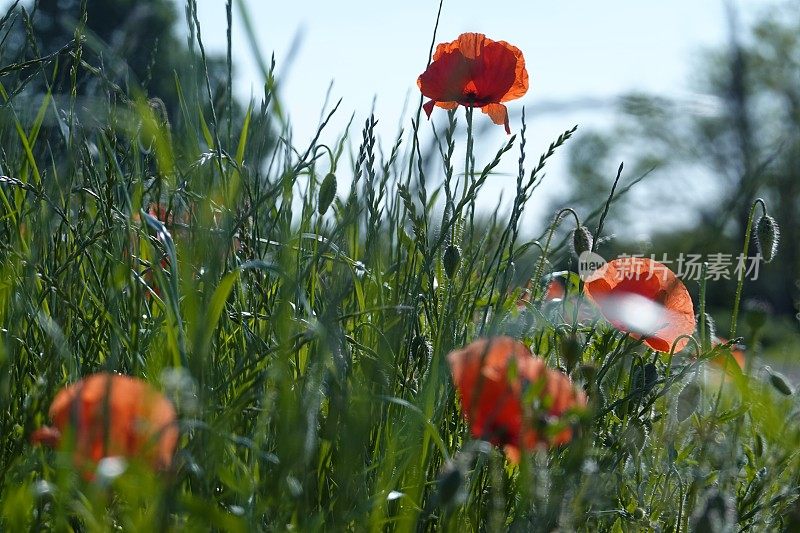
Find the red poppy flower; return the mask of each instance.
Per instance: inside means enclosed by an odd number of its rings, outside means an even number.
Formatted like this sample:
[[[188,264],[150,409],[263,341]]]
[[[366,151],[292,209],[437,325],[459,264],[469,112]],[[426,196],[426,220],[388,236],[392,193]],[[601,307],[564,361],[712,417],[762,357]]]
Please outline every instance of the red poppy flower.
[[[155,468],[165,468],[170,466],[179,435],[176,423],[176,414],[171,402],[143,381],[132,377],[105,373],[97,373],[70,385],[58,392],[50,407],[49,414],[55,427],[42,427],[35,431],[30,439],[34,442],[54,447],[67,443],[74,452],[75,463],[80,469],[95,464],[104,457],[120,456],[141,458]]]
[[[591,274],[587,279],[584,286],[585,293],[597,306],[606,319],[619,329],[645,339],[645,343],[656,351],[668,352],[679,337],[692,334],[695,327],[695,318],[691,296],[682,282],[664,265],[648,258],[628,257],[611,261]],[[682,350],[689,340],[683,337],[675,346],[676,351]]]
[[[544,298],[545,301],[561,300],[566,296],[565,288],[565,284],[562,278],[553,278],[547,283]]]
[[[566,428],[548,440],[539,434],[532,425],[523,426],[523,400],[529,387],[542,387],[537,395],[542,411],[533,414],[534,418],[541,420],[550,417],[560,417],[573,408],[586,406],[585,395],[573,387],[568,377],[560,372],[547,368],[543,360],[533,356],[524,344],[509,337],[498,337],[489,339],[480,339],[447,355],[455,385],[460,394],[463,413],[470,425],[472,435],[477,438],[488,440],[494,444],[504,446],[510,459],[518,459],[520,448],[530,449],[541,443],[552,445],[564,444],[573,438],[571,428]]]
[[[456,41],[439,44],[427,69],[418,77],[417,84],[423,94],[431,99],[423,107],[429,118],[434,105],[447,109],[453,109],[459,105],[479,108],[490,117],[495,124],[504,125],[506,132],[510,133],[507,108],[501,103],[522,97],[528,91],[528,77],[523,56],[520,50],[504,41],[494,41],[479,33],[463,33]]]
[[[560,277],[553,277],[546,283],[545,287],[544,302],[559,301],[564,299],[566,295],[565,286],[565,281]],[[531,279],[526,285],[518,299],[516,305],[518,310],[525,309],[531,302],[533,287],[533,282]]]

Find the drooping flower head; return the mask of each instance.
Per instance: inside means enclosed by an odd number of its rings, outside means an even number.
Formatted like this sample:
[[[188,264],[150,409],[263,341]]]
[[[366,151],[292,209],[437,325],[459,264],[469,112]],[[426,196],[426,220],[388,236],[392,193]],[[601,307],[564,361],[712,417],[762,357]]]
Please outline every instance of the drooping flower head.
[[[528,91],[528,77],[523,56],[519,49],[504,41],[494,41],[479,33],[465,33],[453,42],[439,44],[427,69],[418,77],[417,84],[423,95],[431,99],[423,107],[429,118],[435,105],[445,109],[453,109],[459,105],[479,108],[490,117],[495,124],[504,125],[506,132],[510,133],[507,108],[501,103],[522,97]]]
[[[675,351],[683,350],[689,339],[679,337],[692,334],[695,327],[695,317],[691,296],[684,285],[671,270],[661,263],[643,257],[625,257],[611,261],[595,271],[587,278],[584,287],[586,296],[594,302],[607,320],[618,329],[645,339],[645,343],[656,351],[669,352],[676,341]]]
[[[179,434],[176,422],[176,413],[170,401],[142,380],[126,376],[106,373],[94,374],[64,388],[58,392],[50,407],[49,414],[55,427],[43,427],[34,432],[31,441],[54,447],[62,445],[74,450],[75,465],[82,469],[97,463],[103,458],[117,456],[141,459],[155,468],[167,468],[171,463]]]
[[[561,417],[570,409],[586,406],[586,395],[574,388],[565,374],[548,368],[542,359],[533,356],[524,344],[508,336],[477,340],[461,349],[452,351],[447,357],[455,385],[461,397],[462,411],[468,422],[473,436],[505,447],[507,453],[512,460],[518,459],[520,449],[530,449],[541,443],[552,445],[564,444],[572,438],[572,431],[568,426],[549,439],[534,428],[534,423],[524,424],[524,401],[530,399],[527,394],[532,386],[535,401],[533,417],[542,420]]]

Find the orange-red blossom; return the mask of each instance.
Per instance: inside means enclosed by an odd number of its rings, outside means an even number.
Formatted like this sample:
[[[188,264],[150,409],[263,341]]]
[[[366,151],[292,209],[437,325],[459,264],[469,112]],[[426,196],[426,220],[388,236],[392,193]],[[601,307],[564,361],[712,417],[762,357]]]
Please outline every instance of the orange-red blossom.
[[[625,257],[610,261],[587,277],[584,287],[585,295],[595,303],[607,320],[618,329],[645,339],[645,343],[656,351],[669,352],[674,344],[676,351],[682,350],[688,342],[687,335],[691,335],[695,328],[695,316],[691,297],[685,286],[670,269],[661,263],[642,257]]]
[[[505,127],[506,132],[510,133],[507,108],[501,103],[522,97],[528,91],[528,77],[522,52],[517,48],[504,41],[494,41],[479,33],[464,33],[452,42],[439,44],[427,69],[418,78],[417,83],[422,94],[430,99],[423,107],[429,118],[434,106],[453,110],[459,105],[479,108],[490,117],[494,123]]]
[[[459,350],[452,351],[447,357],[455,385],[461,397],[462,411],[468,422],[473,436],[504,447],[509,458],[513,461],[518,461],[521,449],[529,450],[539,445],[560,445],[569,442],[572,437],[572,428],[566,427],[553,436],[547,436],[535,426],[541,421],[557,420],[573,409],[579,409],[586,406],[586,398],[583,392],[574,387],[567,376],[561,372],[548,368],[543,360],[532,355],[529,349],[521,342],[509,337],[502,336],[477,340]],[[529,400],[533,403],[527,411],[524,402]]]
[[[87,468],[104,458],[117,456],[140,459],[155,468],[162,469],[170,466],[179,436],[174,407],[169,400],[142,380],[127,376],[98,372],[60,390],[51,404],[49,415],[55,427],[42,427],[35,431],[30,440],[53,447],[63,446],[73,451],[75,464],[90,478]]]

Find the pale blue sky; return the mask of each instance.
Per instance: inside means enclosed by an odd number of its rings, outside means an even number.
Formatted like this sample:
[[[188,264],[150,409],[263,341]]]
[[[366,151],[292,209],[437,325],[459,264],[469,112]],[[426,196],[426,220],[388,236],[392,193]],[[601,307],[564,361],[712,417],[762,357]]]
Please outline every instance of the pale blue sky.
[[[722,0],[689,1],[574,0],[557,4],[539,1],[482,3],[474,0],[446,0],[436,41],[450,41],[465,31],[478,31],[516,45],[524,52],[531,79],[530,93],[510,106],[512,110],[553,100],[568,100],[579,97],[608,97],[636,89],[676,95],[691,89],[686,82],[691,78],[694,58],[700,48],[722,44],[726,38]],[[397,123],[406,95],[412,94],[416,105],[416,77],[424,69],[438,2],[434,0],[411,0],[404,2],[379,2],[363,0],[345,0],[337,2],[277,2],[245,0],[259,35],[262,52],[268,56],[275,51],[283,83],[283,99],[293,118],[299,138],[311,133],[330,80],[334,80],[333,96],[344,96],[344,110],[366,116],[376,95],[376,112],[385,122]],[[243,34],[236,29],[240,18],[234,17],[234,54],[239,74],[239,93],[245,96],[258,91],[262,82]],[[199,0],[199,14],[208,48],[225,50],[225,2],[221,0]],[[288,71],[284,62],[297,35],[301,44]]]
[[[702,50],[726,44],[728,39],[723,0],[605,0],[574,0],[563,2],[479,2],[475,0],[446,0],[436,42],[451,41],[464,31],[479,31],[494,39],[508,41],[523,50],[531,81],[528,95],[508,105],[512,115],[512,131],[519,132],[518,114],[523,105],[532,111],[547,103],[587,98],[608,99],[635,90],[694,100],[703,96],[693,92],[694,72]],[[344,98],[339,118],[333,121],[330,139],[341,130],[352,112],[359,130],[374,101],[386,147],[393,141],[399,122],[408,130],[411,109],[402,115],[407,96],[412,107],[419,103],[415,80],[425,67],[438,0],[409,0],[405,2],[346,0],[335,2],[277,2],[245,0],[256,28],[262,53],[268,57],[274,51],[282,84],[281,99],[291,118],[295,142],[302,144],[312,137],[329,84],[333,80],[332,99]],[[529,158],[534,159],[559,134],[576,123],[583,130],[613,126],[613,114],[607,109],[588,106],[555,113],[529,115]],[[241,28],[241,18],[234,16],[234,52],[241,96],[259,93],[262,81]],[[199,12],[207,47],[221,51],[225,48],[225,2],[221,0],[199,0]],[[543,208],[564,189],[560,181],[565,171],[566,151],[562,151],[550,165],[548,181],[530,205],[531,220],[539,219]],[[484,197],[488,208],[501,196],[511,199],[517,155],[514,151],[499,168],[499,176],[493,176]],[[490,128],[478,141],[484,155],[493,154],[506,138],[501,127]],[[745,20],[772,2],[739,0]],[[629,229],[633,234],[649,232],[646,224]],[[293,41],[301,45],[291,53]],[[476,114],[478,121],[489,119]],[[286,58],[294,57],[287,67]]]
[[[723,0],[568,0],[564,2],[445,0],[436,42],[451,41],[464,31],[479,31],[496,40],[506,40],[523,50],[531,81],[528,95],[509,103],[512,131],[519,132],[519,113],[524,105],[529,111],[529,157],[532,161],[563,131],[578,123],[581,131],[613,127],[614,115],[608,107],[583,106],[541,114],[543,104],[592,98],[603,102],[634,90],[693,100],[703,98],[694,92],[693,78],[702,50],[723,45],[728,41]],[[329,84],[333,81],[332,100],[343,98],[342,108],[322,140],[332,142],[340,132],[353,112],[356,138],[374,103],[384,146],[391,146],[400,123],[407,131],[420,97],[414,81],[424,69],[439,0],[408,0],[404,2],[383,2],[363,0],[273,2],[268,0],[244,0],[251,15],[263,56],[276,55],[282,102],[289,115],[296,144],[303,146],[313,136]],[[263,80],[244,32],[238,6],[234,1],[233,55],[237,77],[234,91],[244,99],[261,96]],[[197,0],[204,42],[210,51],[224,53],[226,45],[225,0]],[[531,203],[530,212],[537,219],[548,202],[565,190],[560,180],[565,174],[566,151],[559,153],[549,166],[548,181]],[[491,205],[501,196],[510,198],[517,164],[515,151],[508,156],[491,180],[485,199]],[[488,158],[507,139],[500,126],[483,132],[475,145]],[[742,11],[744,29],[752,15],[775,2],[771,0],[732,0]],[[444,120],[444,111],[434,110],[434,119]],[[490,120],[478,113],[476,125]],[[176,0],[179,12],[183,14],[183,0]],[[403,112],[407,97],[411,108]],[[648,228],[631,228],[634,233]]]

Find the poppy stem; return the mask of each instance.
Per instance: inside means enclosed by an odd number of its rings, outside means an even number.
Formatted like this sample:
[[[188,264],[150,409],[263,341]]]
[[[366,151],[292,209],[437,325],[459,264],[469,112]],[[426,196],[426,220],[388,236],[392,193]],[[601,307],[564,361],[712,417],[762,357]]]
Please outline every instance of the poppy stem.
[[[613,184],[608,198],[605,205],[604,210],[600,217],[597,229],[595,233],[595,238],[591,248],[594,253],[601,238],[602,231],[606,217],[609,211],[618,184],[624,167],[624,162],[621,162],[618,168],[617,174]]]
[[[470,188],[468,184],[472,182],[474,172],[471,172],[470,167],[470,163],[472,159],[473,149],[473,114],[474,108],[471,106],[466,106],[466,116],[467,138],[464,171],[464,180],[461,201],[462,205]]]
[[[706,352],[710,347],[710,340],[707,334],[706,299],[707,276],[708,262],[702,262],[701,273],[699,297],[699,328],[700,340],[703,352]]]
[[[581,226],[580,220],[576,212],[571,208],[564,208],[557,212],[550,226],[547,239],[538,262],[534,278],[536,282],[531,299],[532,303],[538,301],[539,293],[542,284],[541,279],[543,272],[547,254],[549,250],[552,238],[556,229],[566,214],[571,214],[576,220],[577,227]]]
[[[745,268],[741,267],[737,276],[737,287],[734,304],[731,317],[731,324],[729,334],[730,339],[736,338],[736,330],[738,317],[738,313],[740,305],[745,273]],[[765,201],[761,198],[757,198],[752,204],[745,233],[745,238],[741,256],[743,261],[747,254],[749,249],[753,223],[756,207],[760,204],[764,216],[768,215]]]

